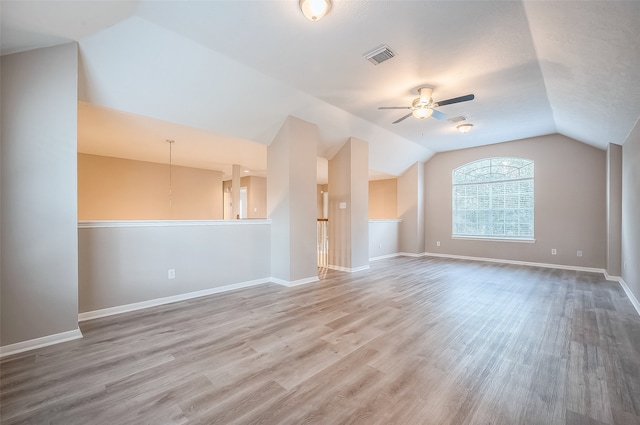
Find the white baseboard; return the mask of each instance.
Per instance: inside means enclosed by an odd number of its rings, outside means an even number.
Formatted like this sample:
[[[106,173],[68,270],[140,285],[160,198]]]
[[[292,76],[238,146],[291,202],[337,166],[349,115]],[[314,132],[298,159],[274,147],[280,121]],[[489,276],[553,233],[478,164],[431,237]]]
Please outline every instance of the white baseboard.
[[[576,266],[556,264],[546,263],[528,262],[522,261],[501,259],[478,257],[457,255],[449,254],[425,252],[423,255],[428,256],[445,258],[460,259],[474,261],[490,262],[507,264],[549,268],[599,273],[605,274],[605,270],[601,268],[595,268]]]
[[[270,281],[277,284],[289,287],[292,287],[315,282],[319,281],[319,279],[316,275],[312,277],[300,279],[293,281],[288,281],[281,279],[273,277],[270,278]]]
[[[7,345],[0,347],[0,358],[48,346],[81,338],[84,337],[79,329],[75,329],[73,330],[29,340]]]
[[[640,303],[631,290],[627,284],[622,278],[618,278],[618,280],[623,289],[637,312],[640,316]]]
[[[397,257],[403,255],[400,253],[392,253],[394,254],[389,254],[375,257],[369,258],[369,261],[376,261],[391,258]]]
[[[619,282],[630,301],[640,316],[640,303],[626,283],[621,277],[609,275],[606,269],[584,267],[576,266],[552,264],[519,261],[498,259],[477,257],[464,256],[448,254],[432,253],[423,253],[427,256],[447,258],[462,259],[476,261],[481,261],[520,265],[570,270],[591,272],[596,273],[602,273],[606,280]]]
[[[248,287],[271,282],[271,278],[264,278],[221,286],[172,296],[154,299],[135,303],[118,306],[78,314],[78,321],[83,321],[103,317],[134,311],[147,308],[176,302],[195,298],[234,290]]]
[[[627,284],[622,277],[618,276],[613,276],[609,275],[605,269],[604,274],[606,279],[612,281],[616,281],[620,284],[631,303],[640,316],[640,303]]]
[[[422,257],[429,254],[425,253],[413,253],[403,252],[399,252],[398,255],[401,256],[415,257],[417,258]]]
[[[369,269],[371,267],[368,265],[353,268],[349,268],[340,266],[332,265],[328,265],[327,268],[333,270],[346,272],[353,273]]]

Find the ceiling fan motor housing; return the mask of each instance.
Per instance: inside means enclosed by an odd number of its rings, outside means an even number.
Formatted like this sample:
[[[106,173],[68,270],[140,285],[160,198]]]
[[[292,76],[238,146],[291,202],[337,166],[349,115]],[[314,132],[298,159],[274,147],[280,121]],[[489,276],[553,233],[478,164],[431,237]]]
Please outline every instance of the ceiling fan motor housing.
[[[432,106],[432,89],[424,87],[418,90],[420,96],[412,102],[412,115],[417,118],[422,120],[432,115],[433,111]]]
[[[426,103],[431,104],[432,102],[432,95],[433,89],[428,87],[423,87],[418,89],[419,97],[421,103]]]

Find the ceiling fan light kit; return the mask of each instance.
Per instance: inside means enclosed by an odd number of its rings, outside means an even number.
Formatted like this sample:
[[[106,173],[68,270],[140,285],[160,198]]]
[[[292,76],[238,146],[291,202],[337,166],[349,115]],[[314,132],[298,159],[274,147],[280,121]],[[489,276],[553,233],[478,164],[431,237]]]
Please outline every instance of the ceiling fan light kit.
[[[461,124],[456,127],[460,133],[467,133],[472,129],[473,125],[474,124],[466,123],[465,124]]]
[[[419,119],[424,119],[432,115],[434,110],[429,108],[425,106],[424,107],[420,107],[413,110],[412,113],[413,116]]]
[[[419,97],[415,99],[412,103],[412,115],[419,119],[425,119],[433,114],[433,109],[431,108],[432,98],[431,100],[432,88],[419,88]]]
[[[433,108],[473,100],[476,96],[470,94],[437,102],[433,101],[432,96],[433,88],[427,87],[422,87],[418,89],[419,97],[414,99],[411,106],[380,107],[377,109],[406,109],[412,111],[395,121],[391,124],[396,124],[413,115],[414,117],[422,120],[431,116],[439,120],[445,119],[447,115]],[[469,132],[470,126],[469,129],[464,132]]]
[[[314,22],[319,20],[327,14],[331,8],[331,0],[300,0],[299,5],[302,12],[306,18]]]

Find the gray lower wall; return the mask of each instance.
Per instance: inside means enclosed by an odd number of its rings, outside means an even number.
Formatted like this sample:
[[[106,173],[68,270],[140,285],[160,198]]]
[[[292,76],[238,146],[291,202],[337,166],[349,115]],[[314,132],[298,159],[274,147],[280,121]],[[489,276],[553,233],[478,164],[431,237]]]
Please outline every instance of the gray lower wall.
[[[268,221],[226,223],[191,225],[171,225],[120,227],[88,227],[91,223],[84,224],[78,229],[79,251],[79,309],[81,313],[182,294],[270,277],[270,225]],[[176,269],[176,279],[168,279],[168,269]]]
[[[369,232],[368,238],[369,242],[369,258],[374,258],[388,255],[397,254],[399,251],[399,238],[400,220],[369,220],[368,228]]]
[[[78,56],[76,43],[1,56],[1,117],[2,163],[1,282],[0,345],[4,346],[77,329],[78,271],[77,228],[77,84]]]
[[[622,277],[637,299],[640,300],[640,173],[640,122],[638,122],[623,145],[622,150]]]
[[[425,209],[426,231],[426,252],[438,253],[596,268],[605,268],[607,239],[606,232],[606,152],[557,134],[510,142],[437,154],[426,163],[425,170],[426,205]],[[452,170],[464,164],[481,158],[507,156],[527,158],[535,161],[535,243],[483,241],[452,239]],[[551,248],[557,249],[557,255],[551,255]],[[577,256],[578,249],[584,253],[582,257]],[[440,248],[436,244],[437,240],[441,242]]]

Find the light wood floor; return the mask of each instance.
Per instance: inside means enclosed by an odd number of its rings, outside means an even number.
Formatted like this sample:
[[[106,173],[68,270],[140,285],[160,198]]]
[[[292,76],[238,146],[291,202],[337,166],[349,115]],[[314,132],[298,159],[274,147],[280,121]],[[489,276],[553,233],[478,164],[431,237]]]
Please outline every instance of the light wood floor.
[[[81,323],[84,338],[1,360],[1,424],[322,424],[565,424],[569,425],[640,424],[640,318],[617,283],[605,281],[600,274],[429,258],[397,258],[373,262],[371,270],[357,273],[327,272],[320,282],[291,289],[271,284]]]

